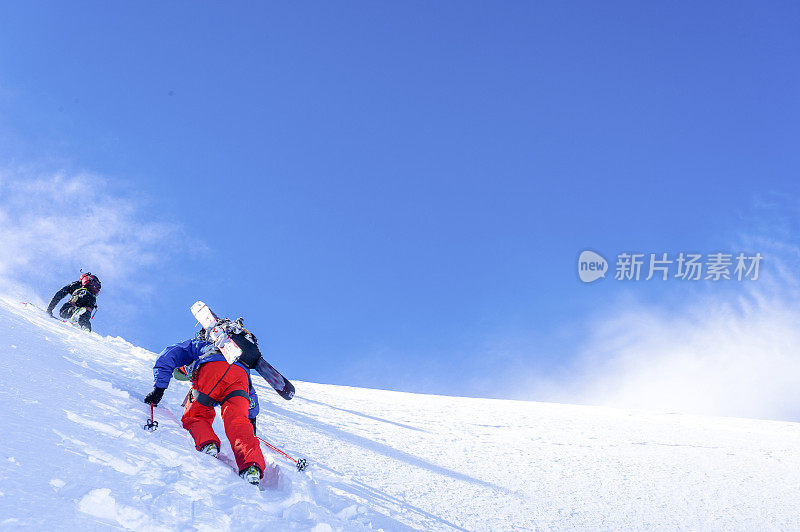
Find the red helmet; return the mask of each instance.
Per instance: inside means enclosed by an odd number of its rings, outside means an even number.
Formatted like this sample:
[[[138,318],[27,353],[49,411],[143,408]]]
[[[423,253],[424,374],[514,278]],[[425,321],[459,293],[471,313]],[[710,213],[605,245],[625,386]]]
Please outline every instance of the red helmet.
[[[92,274],[87,272],[81,275],[80,279],[82,286],[88,290],[95,295],[99,295],[101,288],[101,284],[98,278]]]

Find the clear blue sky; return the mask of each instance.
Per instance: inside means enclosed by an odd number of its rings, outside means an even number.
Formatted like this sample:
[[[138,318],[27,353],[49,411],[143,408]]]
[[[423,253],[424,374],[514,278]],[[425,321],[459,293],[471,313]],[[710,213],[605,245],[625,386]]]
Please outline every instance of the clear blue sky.
[[[184,226],[186,234],[209,247],[198,255],[165,252],[149,278],[159,291],[136,316],[98,315],[98,331],[125,337],[155,351],[192,333],[193,320],[186,309],[200,298],[222,313],[245,316],[270,360],[290,377],[314,381],[454,394],[504,396],[503,382],[521,369],[552,373],[565,365],[585,331],[582,324],[620,295],[618,283],[580,284],[574,270],[578,252],[589,247],[610,255],[624,250],[714,252],[733,243],[754,203],[765,194],[798,194],[800,115],[798,72],[800,8],[795,2],[657,4],[637,2],[291,2],[177,3],[35,2],[5,3],[0,10],[0,163],[53,170],[92,171],[148,200],[148,216]],[[634,288],[652,296],[691,293],[675,283]],[[41,286],[42,298],[58,286]]]

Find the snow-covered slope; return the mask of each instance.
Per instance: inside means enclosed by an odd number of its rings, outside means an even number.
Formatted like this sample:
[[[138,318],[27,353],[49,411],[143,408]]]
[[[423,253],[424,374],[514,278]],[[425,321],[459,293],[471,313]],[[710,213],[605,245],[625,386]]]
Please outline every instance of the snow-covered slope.
[[[264,449],[280,469],[277,482],[260,490],[244,483],[226,463],[194,451],[189,437],[164,408],[156,410],[160,428],[152,434],[141,430],[147,411],[140,399],[150,388],[154,354],[119,339],[89,334],[48,318],[39,311],[6,300],[0,308],[0,529],[122,529],[279,530],[289,529],[484,530],[675,528],[731,530],[800,529],[800,424],[659,414],[590,407],[420,395],[297,382],[297,397],[288,403],[260,382],[259,434],[293,455],[310,459],[308,472],[296,472],[288,462]],[[161,403],[178,417],[187,385],[174,380]],[[223,455],[233,457],[223,438]]]

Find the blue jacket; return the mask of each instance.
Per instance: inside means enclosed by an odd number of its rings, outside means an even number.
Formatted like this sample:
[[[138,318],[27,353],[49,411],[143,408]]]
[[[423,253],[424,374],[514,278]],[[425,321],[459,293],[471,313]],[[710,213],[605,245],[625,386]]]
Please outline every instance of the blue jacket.
[[[153,370],[156,387],[167,388],[176,368],[186,365],[190,373],[204,363],[212,361],[226,361],[224,357],[211,343],[196,339],[191,339],[169,346],[162,351],[156,361]],[[249,370],[241,364],[233,363],[242,368],[248,373],[250,403],[249,418],[255,418],[259,412],[258,397],[250,379]]]

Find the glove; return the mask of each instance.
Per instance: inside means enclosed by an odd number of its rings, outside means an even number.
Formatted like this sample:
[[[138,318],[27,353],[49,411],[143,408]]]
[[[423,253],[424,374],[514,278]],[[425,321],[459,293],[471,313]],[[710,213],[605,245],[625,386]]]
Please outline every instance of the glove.
[[[159,403],[163,396],[164,392],[167,388],[161,388],[156,386],[144,399],[144,402],[151,404],[155,406]]]
[[[255,436],[256,432],[256,418],[254,417],[249,419],[253,427],[254,433]]]

